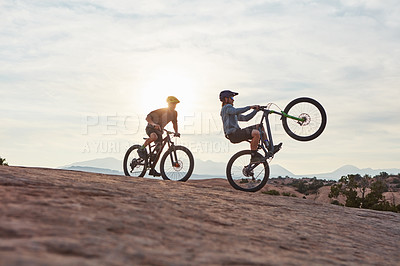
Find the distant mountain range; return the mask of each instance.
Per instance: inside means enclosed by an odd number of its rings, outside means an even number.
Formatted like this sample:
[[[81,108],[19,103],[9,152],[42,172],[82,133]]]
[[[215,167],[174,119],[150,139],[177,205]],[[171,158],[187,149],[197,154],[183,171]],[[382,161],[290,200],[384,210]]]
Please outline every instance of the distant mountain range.
[[[124,173],[120,171],[113,170],[104,168],[91,167],[83,166],[69,166],[67,167],[61,167],[62,169],[67,170],[79,171],[95,173],[107,174],[116,175],[124,175]]]
[[[329,173],[325,173],[301,175],[296,175],[279,165],[274,164],[270,166],[270,176],[271,178],[280,176],[285,177],[287,176],[295,178],[310,177],[315,177],[319,179],[330,179],[337,180],[343,176],[350,174],[357,174],[364,175],[368,174],[372,176],[377,175],[382,172],[386,172],[390,174],[400,174],[400,169],[395,168],[389,169],[372,169],[370,168],[360,169],[352,165],[345,165],[334,171]],[[105,174],[124,175],[122,167],[122,161],[111,157],[103,158],[73,163],[59,168],[63,169],[99,173]],[[225,173],[226,163],[216,162],[209,160],[206,161],[195,159],[195,169],[191,179],[218,178],[225,178]]]

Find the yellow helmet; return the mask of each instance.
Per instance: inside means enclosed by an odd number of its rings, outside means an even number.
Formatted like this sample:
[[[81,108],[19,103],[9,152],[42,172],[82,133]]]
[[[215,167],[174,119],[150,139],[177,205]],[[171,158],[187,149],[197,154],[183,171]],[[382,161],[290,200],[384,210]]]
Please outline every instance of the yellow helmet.
[[[168,96],[166,100],[167,103],[180,103],[180,102],[176,97],[172,96]]]

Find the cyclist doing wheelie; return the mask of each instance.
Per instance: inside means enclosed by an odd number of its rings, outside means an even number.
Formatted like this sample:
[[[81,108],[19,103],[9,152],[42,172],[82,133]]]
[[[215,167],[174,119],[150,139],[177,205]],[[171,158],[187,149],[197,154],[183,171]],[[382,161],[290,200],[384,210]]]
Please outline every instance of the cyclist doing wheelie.
[[[248,121],[253,118],[260,109],[260,105],[255,105],[239,108],[233,108],[234,100],[234,96],[238,96],[238,92],[233,92],[229,90],[225,90],[220,92],[219,98],[222,103],[222,108],[220,114],[222,119],[224,132],[227,139],[228,139],[233,143],[239,143],[243,141],[250,141],[251,155],[251,163],[259,163],[266,160],[261,154],[260,155],[257,151],[260,139],[261,137],[262,141],[267,141],[267,137],[263,134],[263,135],[260,134],[259,125],[250,126],[242,129],[238,126],[238,121]],[[274,146],[274,154],[281,149],[282,143]],[[250,109],[254,110],[250,113],[245,115],[241,114],[250,110]]]
[[[164,127],[170,122],[172,122],[175,133],[175,136],[181,136],[178,132],[178,128],[177,119],[178,114],[176,110],[175,110],[177,103],[181,102],[175,97],[173,96],[168,96],[166,100],[168,104],[168,107],[155,110],[151,112],[147,115],[146,120],[148,123],[146,127],[146,132],[149,137],[144,143],[137,151],[138,155],[143,159],[147,158],[147,153],[146,148],[150,143],[154,142],[158,144],[162,141],[162,136]],[[150,172],[150,175],[157,176],[162,175],[155,170]]]

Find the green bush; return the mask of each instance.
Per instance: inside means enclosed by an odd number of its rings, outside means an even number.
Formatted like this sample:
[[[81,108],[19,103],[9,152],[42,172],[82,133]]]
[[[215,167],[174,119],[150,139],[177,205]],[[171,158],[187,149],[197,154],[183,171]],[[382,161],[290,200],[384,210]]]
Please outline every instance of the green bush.
[[[6,163],[6,159],[4,157],[4,159],[0,157],[0,165],[3,165],[8,166],[8,163]]]
[[[352,175],[344,176],[340,179],[338,183],[331,186],[331,190],[329,196],[331,198],[338,198],[339,194],[346,197],[345,207],[350,207],[370,209],[386,211],[400,212],[397,206],[386,201],[383,195],[383,193],[388,191],[388,184],[382,179],[388,175],[383,171],[378,177],[377,175],[375,179],[372,183],[370,177],[366,175],[366,176],[360,178],[360,175]],[[362,195],[360,198],[358,195],[357,190],[362,190]],[[365,195],[366,188],[370,188],[370,192]]]
[[[263,194],[274,195],[280,195],[279,191],[275,190],[269,190],[267,191],[262,191]]]
[[[341,206],[343,205],[341,204],[340,203],[338,200],[333,200],[332,202],[331,200],[331,204]]]
[[[282,192],[283,197],[284,196],[293,197],[298,197],[296,195],[289,192]]]
[[[315,177],[308,182],[307,181],[302,179],[300,180],[294,180],[292,183],[288,184],[296,188],[296,191],[306,195],[311,194],[316,194],[320,188],[324,186],[324,181],[322,180],[320,180]]]
[[[393,182],[391,183],[396,184],[400,184],[400,179],[398,178],[394,178]]]

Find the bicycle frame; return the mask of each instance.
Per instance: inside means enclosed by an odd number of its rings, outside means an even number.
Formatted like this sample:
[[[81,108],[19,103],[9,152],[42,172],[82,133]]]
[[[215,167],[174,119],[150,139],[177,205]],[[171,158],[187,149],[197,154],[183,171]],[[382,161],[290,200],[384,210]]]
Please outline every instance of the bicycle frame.
[[[283,112],[278,112],[271,110],[265,109],[266,107],[261,106],[261,110],[263,110],[263,115],[259,124],[258,131],[259,129],[260,135],[260,143],[257,148],[261,148],[264,151],[266,160],[274,156],[274,147],[273,140],[270,123],[269,120],[269,115],[272,114],[276,114],[281,116],[285,116],[289,118],[293,118],[297,120],[299,120],[298,118],[292,117],[288,115]],[[250,163],[246,168],[247,172],[251,172],[261,163],[256,163],[254,164]],[[265,118],[266,129],[267,131],[267,137],[268,138],[263,140],[265,132],[264,133],[263,126],[263,122]],[[268,147],[264,147],[266,146],[265,140],[269,141],[268,142]]]
[[[274,154],[274,147],[270,124],[269,119],[269,115],[272,114],[276,114],[282,116],[280,117],[284,117],[299,121],[299,123],[304,122],[304,120],[305,119],[292,116],[285,113],[283,111],[279,112],[273,110],[265,109],[262,105],[261,109],[264,113],[261,119],[258,130],[259,130],[261,138],[260,137],[260,142],[259,147],[265,152],[266,158],[271,158]],[[263,126],[263,122],[265,118],[266,129],[267,131],[268,136],[267,134],[268,147],[263,147],[267,145],[265,143],[263,140],[263,135],[266,133],[262,130]]]
[[[154,160],[152,160],[151,156],[149,156],[149,162],[150,169],[154,169],[157,163],[166,144],[168,144],[168,149],[172,149],[170,148],[173,147],[173,152],[171,153],[170,154],[172,165],[173,167],[175,163],[176,165],[177,159],[177,157],[174,143],[171,139],[170,134],[172,134],[174,133],[167,130],[164,129],[164,130],[167,134],[167,136],[163,138],[160,144],[161,144],[161,148],[156,154],[156,156]],[[149,145],[149,153],[150,155],[153,154],[155,151],[155,146],[156,148],[157,144],[152,144],[154,145]]]

